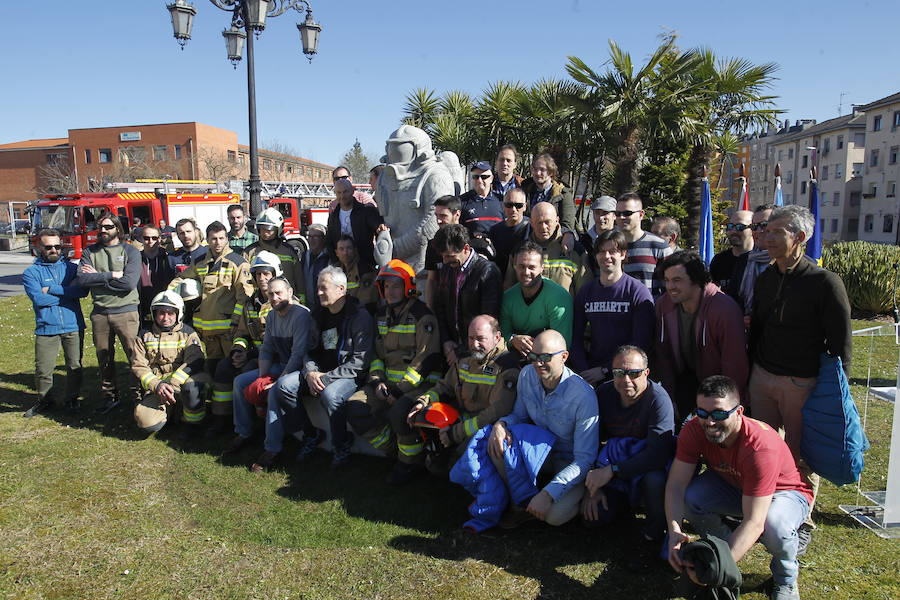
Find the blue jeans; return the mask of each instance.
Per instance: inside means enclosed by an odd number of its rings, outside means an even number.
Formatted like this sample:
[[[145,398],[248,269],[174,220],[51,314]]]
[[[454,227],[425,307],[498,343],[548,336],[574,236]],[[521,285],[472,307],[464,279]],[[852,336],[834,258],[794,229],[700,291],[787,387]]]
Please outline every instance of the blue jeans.
[[[236,434],[246,438],[252,437],[256,411],[255,407],[245,400],[243,395],[244,389],[260,376],[258,370],[254,369],[238,375],[234,380],[232,393],[233,419]],[[272,364],[270,374],[274,377],[280,376],[284,365]]]
[[[316,429],[309,417],[307,411],[300,400],[301,394],[309,394],[308,386],[304,377],[300,371],[284,375],[272,389],[277,390],[275,396],[276,406],[284,412],[292,415],[292,423],[295,427],[294,431],[303,431],[305,435],[316,436]],[[321,392],[319,400],[329,416],[329,421],[332,447],[339,447],[344,444],[347,438],[347,416],[346,407],[347,399],[358,389],[354,379],[336,379]],[[272,405],[272,396],[270,396],[270,410]]]
[[[769,568],[777,585],[795,583],[798,577],[799,565],[796,555],[799,543],[797,530],[804,521],[810,509],[808,500],[800,491],[776,491],[767,514],[763,532],[760,539],[772,557]],[[722,521],[722,516],[742,517],[742,492],[728,483],[713,471],[708,470],[692,480],[685,493],[685,516],[700,533],[707,532],[727,541],[732,532]]]

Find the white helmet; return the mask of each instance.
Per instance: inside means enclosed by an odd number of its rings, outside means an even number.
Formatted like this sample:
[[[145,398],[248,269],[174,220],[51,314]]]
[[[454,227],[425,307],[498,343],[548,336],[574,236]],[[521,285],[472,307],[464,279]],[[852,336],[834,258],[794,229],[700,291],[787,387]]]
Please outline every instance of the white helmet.
[[[277,208],[271,207],[266,209],[265,209],[257,215],[255,222],[256,227],[265,226],[275,227],[277,231],[278,235],[282,235],[284,218],[280,211]]]
[[[280,277],[283,272],[281,266],[281,260],[276,254],[262,249],[255,257],[250,267],[251,274],[263,269],[269,269],[273,271],[274,277]]]
[[[193,300],[201,296],[199,284],[195,279],[184,279],[177,290],[182,300]]]
[[[181,322],[184,311],[184,301],[175,291],[169,290],[165,290],[156,295],[152,300],[150,307],[152,312],[159,308],[164,307],[176,310],[176,322]]]

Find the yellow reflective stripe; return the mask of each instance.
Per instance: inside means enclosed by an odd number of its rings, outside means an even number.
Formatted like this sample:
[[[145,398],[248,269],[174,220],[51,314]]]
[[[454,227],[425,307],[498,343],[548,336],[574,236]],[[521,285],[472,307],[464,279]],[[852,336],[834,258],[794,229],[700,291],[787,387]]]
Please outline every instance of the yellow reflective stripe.
[[[183,421],[191,423],[194,423],[202,421],[205,415],[205,407],[201,407],[198,411],[192,411],[183,406],[182,413]]]
[[[459,379],[467,383],[494,385],[496,382],[496,375],[490,375],[470,372],[459,367],[458,371]]]
[[[197,270],[197,274],[202,277],[202,276],[206,276],[208,273],[208,268],[209,267],[206,266],[202,267],[198,267]]]
[[[569,259],[563,258],[557,259],[549,259],[545,261],[545,267],[550,268],[555,268],[568,267],[577,270],[578,266],[575,262]]]
[[[357,282],[348,281],[347,285],[347,289],[350,290],[358,288],[360,284]]]
[[[401,454],[408,456],[414,456],[420,454],[424,449],[424,443],[418,442],[414,444],[398,444],[398,448]]]
[[[152,391],[155,386],[151,387],[151,381],[158,377],[152,372],[148,372],[140,377],[140,382],[143,388]]]
[[[413,385],[418,385],[422,381],[422,377],[413,367],[408,367],[402,378],[407,381]]]
[[[212,402],[232,402],[232,391],[227,391],[213,390],[212,395]]]
[[[406,325],[400,324],[388,327],[386,321],[378,321],[378,328],[379,334],[383,336],[390,332],[391,333],[406,334],[416,334],[416,327],[415,323]]]
[[[377,436],[373,438],[370,442],[371,445],[376,448],[379,448],[389,442],[391,433],[390,427],[386,425]]]
[[[388,380],[392,382],[397,383],[403,380],[405,373],[404,371],[388,369],[386,372]]]
[[[442,374],[438,372],[432,372],[427,376],[427,381],[430,383],[435,383],[441,380],[442,376]]]
[[[470,436],[474,434],[478,429],[478,417],[476,416],[464,420],[463,423],[465,433]]]
[[[169,376],[170,379],[180,385],[184,383],[190,376],[182,369],[184,368],[179,368]]]
[[[242,348],[246,349],[248,347],[248,343],[246,339],[242,337],[240,337],[233,340],[233,347],[236,348]]]
[[[206,320],[195,316],[193,320],[194,325],[197,329],[202,331],[217,330],[226,330],[231,328],[231,319],[221,320]]]
[[[278,256],[282,263],[287,262],[295,262],[293,255],[277,254],[276,252],[276,256]]]
[[[181,349],[185,347],[187,343],[187,339],[174,340],[170,341],[162,341],[156,337],[151,340],[144,340],[145,348],[148,350],[173,349]]]
[[[244,311],[244,306],[241,304],[235,304],[233,311],[234,316],[235,315],[243,315]]]
[[[429,400],[430,403],[434,403],[439,401],[439,397],[437,393],[432,390],[430,390],[424,394]]]

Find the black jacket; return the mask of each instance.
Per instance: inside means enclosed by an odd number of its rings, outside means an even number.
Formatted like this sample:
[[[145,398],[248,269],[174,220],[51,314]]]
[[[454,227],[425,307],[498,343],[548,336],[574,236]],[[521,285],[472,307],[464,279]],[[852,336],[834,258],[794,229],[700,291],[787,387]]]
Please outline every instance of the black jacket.
[[[494,263],[473,251],[472,259],[464,273],[464,277],[457,297],[456,284],[459,269],[444,267],[439,270],[434,296],[434,311],[437,318],[442,342],[450,340],[466,346],[469,323],[477,316],[483,314],[499,316],[502,296],[502,281],[499,269]]]
[[[375,270],[374,249],[373,237],[376,229],[383,223],[383,219],[375,205],[365,205],[354,199],[350,217],[352,234],[357,252],[360,274]],[[340,205],[338,204],[329,214],[327,223],[326,242],[332,262],[336,261],[336,245],[341,235],[340,216]]]

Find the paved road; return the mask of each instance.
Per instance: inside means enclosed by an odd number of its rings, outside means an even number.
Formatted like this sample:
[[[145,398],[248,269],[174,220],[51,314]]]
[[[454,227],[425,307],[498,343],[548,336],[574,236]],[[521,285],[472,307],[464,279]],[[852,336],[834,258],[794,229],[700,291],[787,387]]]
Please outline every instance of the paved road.
[[[7,297],[25,293],[22,285],[22,274],[27,267],[33,262],[33,257],[26,251],[0,251],[0,297]]]

